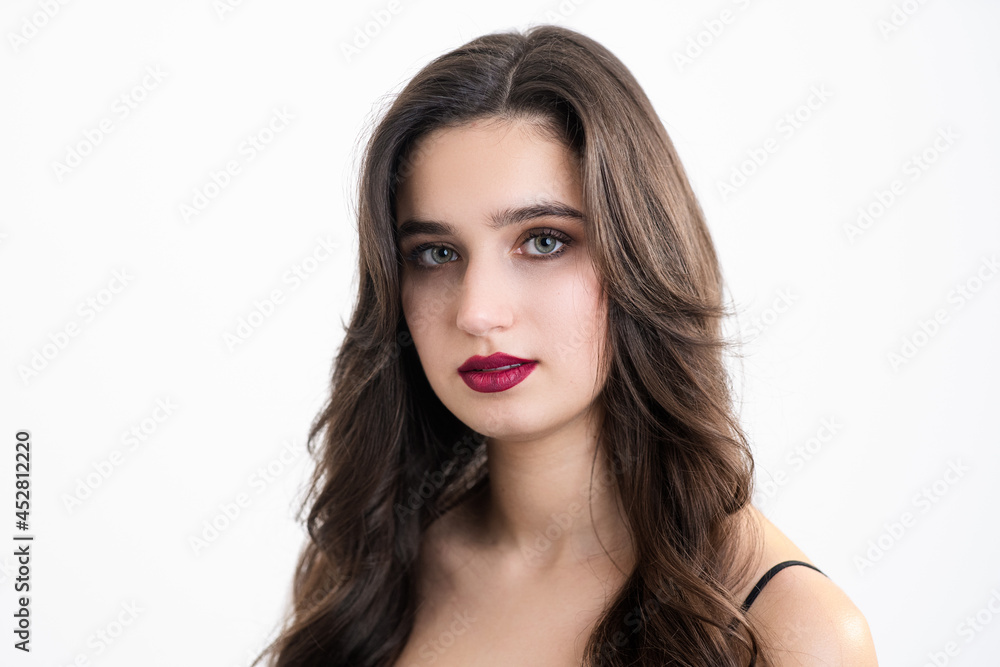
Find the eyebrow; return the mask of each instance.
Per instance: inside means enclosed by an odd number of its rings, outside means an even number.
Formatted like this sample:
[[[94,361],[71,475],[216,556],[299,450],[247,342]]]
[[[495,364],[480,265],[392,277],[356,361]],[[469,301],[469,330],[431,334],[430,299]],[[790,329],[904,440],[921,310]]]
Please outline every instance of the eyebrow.
[[[555,217],[573,219],[584,222],[586,217],[575,208],[561,202],[553,201],[546,201],[530,205],[507,208],[493,213],[490,217],[489,227],[494,230],[499,230],[514,224],[542,217]],[[397,229],[399,242],[417,234],[439,235],[457,235],[455,227],[445,222],[409,217]]]

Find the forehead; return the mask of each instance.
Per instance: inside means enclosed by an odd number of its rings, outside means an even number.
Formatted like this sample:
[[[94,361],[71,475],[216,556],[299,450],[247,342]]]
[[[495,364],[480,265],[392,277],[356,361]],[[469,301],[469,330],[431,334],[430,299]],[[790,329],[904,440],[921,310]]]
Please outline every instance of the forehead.
[[[539,201],[559,201],[581,209],[582,192],[576,161],[571,150],[529,122],[479,121],[457,127],[440,128],[421,138],[414,147],[408,161],[409,167],[397,190],[397,220],[410,216],[453,218],[458,222],[470,218],[481,219],[487,212],[514,205],[524,205]]]

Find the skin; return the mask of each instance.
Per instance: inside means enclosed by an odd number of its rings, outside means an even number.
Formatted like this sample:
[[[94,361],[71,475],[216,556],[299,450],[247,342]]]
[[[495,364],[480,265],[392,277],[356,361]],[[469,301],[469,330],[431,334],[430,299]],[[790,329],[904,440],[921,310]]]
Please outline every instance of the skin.
[[[425,374],[441,402],[464,423],[487,436],[492,493],[483,506],[486,520],[480,538],[507,557],[512,568],[522,565],[522,554],[532,552],[535,575],[576,562],[601,548],[593,540],[593,521],[581,515],[540,554],[536,543],[557,516],[584,500],[597,439],[594,399],[604,379],[598,377],[598,350],[607,318],[599,281],[587,250],[586,223],[571,218],[543,217],[495,230],[486,225],[492,211],[554,199],[582,212],[582,193],[567,152],[560,144],[542,139],[531,128],[479,122],[466,129],[440,131],[425,142],[431,148],[397,193],[397,222],[415,218],[447,222],[457,228],[456,236],[420,234],[401,242],[404,258],[418,244],[437,242],[455,251],[424,250],[421,262],[452,260],[423,271],[407,261],[403,271],[401,296],[404,313]],[[469,388],[456,371],[471,355],[486,356],[498,351],[538,362],[533,372],[514,389],[482,394]],[[594,504],[595,519],[610,538],[619,521],[608,489],[600,488]],[[570,244],[551,237],[528,239],[529,232],[547,228],[564,233]]]
[[[557,201],[585,214],[580,182],[570,151],[525,121],[512,123],[490,119],[435,131],[419,141],[417,161],[397,189],[397,226],[413,219],[440,221],[454,227],[450,233],[423,233],[400,240],[403,262],[401,304],[423,370],[440,401],[465,424],[486,435],[491,483],[486,491],[438,520],[426,533],[418,566],[419,605],[413,633],[397,665],[580,665],[587,635],[632,566],[632,552],[615,491],[595,454],[600,416],[594,400],[604,382],[598,367],[607,315],[603,292],[588,249],[586,221],[549,215],[497,229],[488,225],[494,211],[546,201]],[[844,593],[828,578],[804,567],[782,569],[759,596],[750,611],[782,650],[782,665],[876,665],[866,622]],[[503,392],[479,393],[467,386],[456,370],[467,358],[500,351],[538,363],[522,383]],[[752,506],[744,517],[763,527],[764,543],[756,579],[779,560],[809,558]],[[433,244],[411,259],[411,252],[420,244]],[[545,229],[562,235],[529,238]],[[737,595],[745,598],[753,582]]]

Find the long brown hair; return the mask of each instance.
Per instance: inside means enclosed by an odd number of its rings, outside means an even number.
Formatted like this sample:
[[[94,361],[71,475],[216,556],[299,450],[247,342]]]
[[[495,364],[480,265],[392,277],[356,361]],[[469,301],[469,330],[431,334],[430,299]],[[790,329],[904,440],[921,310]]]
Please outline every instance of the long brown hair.
[[[310,428],[308,443],[317,465],[303,508],[308,535],[294,578],[293,609],[281,634],[263,654],[276,666],[388,667],[401,654],[413,625],[417,603],[416,564],[422,535],[435,518],[489,484],[484,438],[451,415],[432,391],[415,354],[400,305],[400,257],[395,238],[396,185],[421,161],[420,139],[437,128],[458,126],[475,119],[541,120],[576,156],[583,188],[590,251],[608,300],[608,330],[603,361],[606,380],[598,399],[604,415],[599,450],[618,490],[635,553],[635,566],[598,621],[586,645],[584,665],[767,665],[765,646],[734,595],[757,565],[756,549],[746,549],[740,535],[760,536],[737,520],[752,499],[753,465],[749,444],[737,421],[723,355],[732,343],[722,338],[723,282],[714,247],[701,210],[671,141],[645,94],[624,64],[596,41],[563,27],[542,24],[524,31],[487,34],[433,60],[408,82],[375,125],[365,150],[358,191],[359,283],[351,320],[333,366],[330,398]]]

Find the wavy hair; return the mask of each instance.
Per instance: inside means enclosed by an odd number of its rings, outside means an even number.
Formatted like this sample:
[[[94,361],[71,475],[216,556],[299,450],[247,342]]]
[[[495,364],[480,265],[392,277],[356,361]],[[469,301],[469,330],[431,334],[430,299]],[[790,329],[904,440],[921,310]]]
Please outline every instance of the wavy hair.
[[[625,65],[602,45],[576,31],[548,24],[525,30],[483,35],[425,65],[391,101],[368,138],[358,184],[359,282],[350,322],[333,364],[329,399],[311,426],[307,443],[317,465],[301,510],[309,534],[294,575],[292,610],[276,640],[257,658],[277,667],[388,667],[400,656],[413,627],[417,603],[417,558],[423,534],[435,519],[489,484],[484,435],[470,429],[446,409],[429,386],[412,344],[400,303],[401,259],[395,237],[396,185],[421,162],[423,137],[433,130],[485,119],[539,122],[573,151],[581,178],[591,255],[608,300],[608,324],[602,364],[606,382],[597,398],[603,413],[599,452],[613,476],[634,550],[636,564],[600,616],[585,647],[584,665],[614,667],[667,665],[764,666],[770,663],[761,634],[733,596],[759,563],[756,549],[744,548],[742,534],[759,543],[759,528],[738,521],[752,499],[754,466],[749,444],[737,420],[723,354],[731,344],[722,336],[723,282],[715,250],[701,210],[672,143],[646,95]]]

